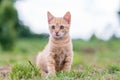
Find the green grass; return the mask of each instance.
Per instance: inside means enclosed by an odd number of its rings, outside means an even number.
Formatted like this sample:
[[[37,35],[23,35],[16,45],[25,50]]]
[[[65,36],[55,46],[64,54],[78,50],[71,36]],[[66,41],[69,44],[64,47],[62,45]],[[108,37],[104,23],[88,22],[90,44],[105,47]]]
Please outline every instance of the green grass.
[[[56,73],[58,74],[54,77],[48,77],[48,80],[119,80],[120,72],[120,41],[118,40],[112,40],[105,42],[106,41],[96,40],[87,41],[77,40],[73,40],[74,58],[71,72],[69,73]],[[35,66],[35,58],[38,52],[42,50],[44,47],[48,40],[44,39],[19,39],[16,44],[15,47],[14,51],[11,52],[7,51],[2,51],[0,48],[0,66],[4,66],[9,65],[12,67],[12,70],[10,74],[5,78],[1,77],[0,80],[2,79],[13,80],[42,80],[42,79],[39,73],[38,75],[38,70]]]

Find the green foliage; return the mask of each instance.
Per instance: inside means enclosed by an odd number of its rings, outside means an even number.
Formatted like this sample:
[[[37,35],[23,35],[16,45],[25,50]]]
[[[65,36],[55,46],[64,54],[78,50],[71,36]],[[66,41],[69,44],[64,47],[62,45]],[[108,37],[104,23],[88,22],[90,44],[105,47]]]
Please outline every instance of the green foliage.
[[[17,24],[15,25],[15,29],[17,32],[17,37],[24,38],[32,37],[31,36],[32,34],[27,26],[23,25],[23,23],[21,21],[17,20]]]
[[[13,46],[15,42],[15,38],[17,37],[18,38],[41,38],[48,37],[48,34],[36,34],[32,33],[28,27],[29,26],[25,26],[18,18],[18,15],[16,9],[15,10],[14,5],[13,3],[17,0],[0,0],[0,44],[1,44],[3,49],[5,50],[9,50],[12,49]]]
[[[108,66],[108,72],[111,74],[118,72],[120,72],[120,66],[118,65],[112,65]]]
[[[8,0],[5,0],[1,2],[0,9],[0,43],[4,51],[5,50],[11,50],[13,47],[15,39],[16,34],[15,27],[17,19],[17,13],[14,7],[13,8],[13,3],[12,2]]]
[[[17,1],[15,0],[1,0],[0,3],[0,45],[1,45],[3,50],[12,50],[15,44],[16,38],[17,37],[31,37],[34,35],[30,32],[29,28],[24,25],[23,24],[23,23],[19,21],[17,12],[15,8],[14,7],[13,2]]]
[[[14,65],[13,70],[12,68],[12,73],[10,75],[10,79],[13,80],[27,79],[34,78],[32,77],[41,76],[39,75],[39,71],[33,64],[32,65],[30,61],[27,61],[30,63],[25,63],[25,65],[21,64],[18,64]],[[18,70],[19,70],[19,71],[18,72]]]
[[[0,0],[0,4],[2,1],[3,0]]]
[[[120,41],[116,39],[114,39],[107,42],[102,41],[98,40],[87,41],[77,40],[73,40],[74,50],[74,55],[72,69],[70,73],[59,73],[59,71],[55,77],[48,77],[48,80],[119,80],[120,74],[120,45]],[[0,49],[0,65],[11,65],[12,67],[12,71],[6,80],[43,80],[39,74],[38,75],[38,70],[35,66],[35,58],[38,52],[43,50],[44,47],[48,41],[48,39],[35,38],[31,39],[32,38],[27,39],[25,38],[21,38],[23,39],[19,39],[16,46],[14,51],[10,52],[2,52]],[[96,50],[95,51],[94,53],[89,52],[88,47],[90,49]],[[87,49],[88,51],[86,51]]]
[[[118,71],[114,70],[114,73],[111,74],[109,73],[107,68],[105,69],[99,70],[98,68],[96,71],[96,68],[95,70],[93,66],[84,66],[84,69],[82,71],[76,70],[71,70],[71,72],[67,73],[69,72],[65,72],[63,73],[59,72],[55,75],[57,76],[50,77],[52,76],[45,77],[41,77],[38,71],[39,71],[36,67],[35,71],[32,66],[31,68],[31,65],[24,63],[26,64],[20,64],[14,65],[13,70],[12,68],[12,73],[10,73],[9,80],[39,80],[37,79],[42,80],[46,79],[49,80],[118,80],[116,79],[120,80],[119,79],[120,74],[119,73],[120,71]]]

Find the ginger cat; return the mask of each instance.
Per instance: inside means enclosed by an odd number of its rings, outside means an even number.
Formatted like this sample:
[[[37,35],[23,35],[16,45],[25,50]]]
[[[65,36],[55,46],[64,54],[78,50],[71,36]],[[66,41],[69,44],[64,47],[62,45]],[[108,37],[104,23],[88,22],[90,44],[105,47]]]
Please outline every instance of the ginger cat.
[[[47,14],[49,27],[50,33],[49,41],[47,45],[43,51],[38,54],[36,62],[37,67],[40,68],[40,73],[42,74],[46,74],[46,73],[51,75],[55,75],[57,73],[55,72],[61,71],[65,71],[69,72],[70,71],[73,58],[73,51],[71,39],[69,33],[71,19],[71,15],[70,12],[68,12],[63,16],[65,17],[54,17],[49,11]]]

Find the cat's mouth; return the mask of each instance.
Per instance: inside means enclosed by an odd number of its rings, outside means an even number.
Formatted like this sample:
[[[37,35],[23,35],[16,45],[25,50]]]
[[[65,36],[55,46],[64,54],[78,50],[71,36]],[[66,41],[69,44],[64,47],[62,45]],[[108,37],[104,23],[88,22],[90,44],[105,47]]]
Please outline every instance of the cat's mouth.
[[[53,36],[56,38],[59,38],[63,36],[57,34],[58,35]]]
[[[63,33],[59,33],[55,34],[57,33],[52,33],[52,36],[55,38],[61,38],[64,34]]]
[[[55,35],[59,37],[61,35],[57,34]]]
[[[57,34],[58,35],[54,35],[52,36],[56,39],[62,38],[62,36]]]

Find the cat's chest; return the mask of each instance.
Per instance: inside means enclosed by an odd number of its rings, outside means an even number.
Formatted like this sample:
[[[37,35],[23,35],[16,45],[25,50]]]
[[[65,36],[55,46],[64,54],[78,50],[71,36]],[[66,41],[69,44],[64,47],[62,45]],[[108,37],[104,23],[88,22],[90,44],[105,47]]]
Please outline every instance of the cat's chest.
[[[63,48],[60,48],[53,50],[54,56],[55,54],[54,58],[56,62],[58,65],[62,64],[65,59],[66,56],[68,52],[67,53],[67,49]]]
[[[53,48],[51,49],[54,54],[54,55],[59,56],[63,57],[61,56],[65,55],[64,56],[68,53],[69,53],[69,49],[65,47],[56,47],[58,48]]]
[[[54,58],[56,63],[56,65],[60,66],[62,63],[63,65],[66,57],[66,54],[62,52],[58,54],[55,54]]]

